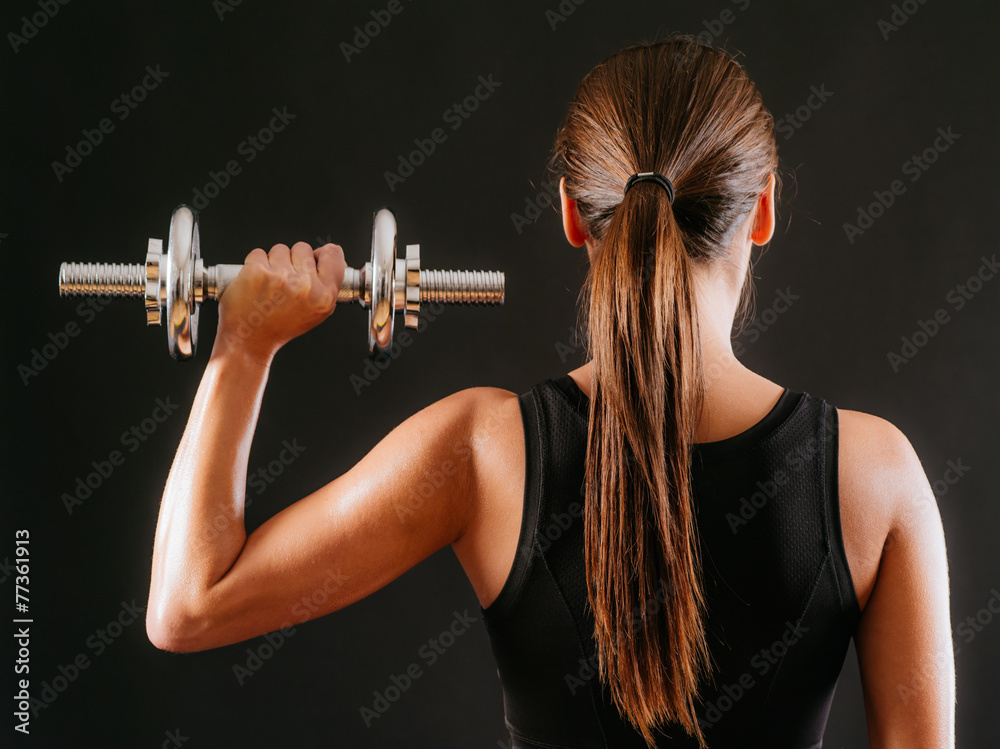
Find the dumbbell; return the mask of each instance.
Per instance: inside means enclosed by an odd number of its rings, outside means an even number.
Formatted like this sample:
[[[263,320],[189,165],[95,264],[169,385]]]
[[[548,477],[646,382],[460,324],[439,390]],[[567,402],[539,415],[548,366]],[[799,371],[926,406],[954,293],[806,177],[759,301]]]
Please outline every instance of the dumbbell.
[[[60,296],[144,297],[148,326],[166,323],[169,351],[176,360],[188,360],[196,353],[199,304],[207,299],[219,299],[243,266],[234,264],[205,266],[201,257],[197,213],[183,203],[174,210],[170,223],[165,257],[160,239],[149,238],[145,264],[87,263],[62,263],[59,280]],[[336,302],[356,302],[369,310],[368,327],[369,354],[374,358],[384,357],[392,343],[395,312],[402,311],[406,328],[417,328],[421,303],[503,305],[505,274],[499,271],[420,270],[419,244],[406,245],[405,257],[396,258],[396,222],[394,214],[385,207],[374,213],[371,258],[361,269],[347,268]]]

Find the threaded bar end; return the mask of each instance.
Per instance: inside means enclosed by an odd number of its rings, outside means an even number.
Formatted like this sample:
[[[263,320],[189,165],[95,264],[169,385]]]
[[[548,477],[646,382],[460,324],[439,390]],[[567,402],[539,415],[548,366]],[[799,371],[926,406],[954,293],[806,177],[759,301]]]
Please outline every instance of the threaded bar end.
[[[431,303],[499,305],[504,303],[504,289],[505,277],[502,271],[430,270],[420,270],[420,301]]]
[[[115,297],[145,297],[145,267],[139,264],[93,263],[63,263],[60,269],[59,282],[60,296],[76,296],[95,295]]]

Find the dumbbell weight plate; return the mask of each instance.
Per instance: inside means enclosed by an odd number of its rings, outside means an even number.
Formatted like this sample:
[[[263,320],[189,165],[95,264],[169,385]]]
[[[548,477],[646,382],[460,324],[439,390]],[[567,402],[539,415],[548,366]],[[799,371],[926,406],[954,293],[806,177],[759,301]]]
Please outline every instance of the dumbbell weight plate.
[[[168,253],[166,257],[166,272],[162,276],[165,285],[167,337],[170,353],[176,360],[187,360],[194,356],[197,345],[198,311],[200,298],[196,300],[196,276],[200,282],[202,274],[196,272],[200,263],[200,244],[197,217],[189,207],[182,204],[172,214],[168,236]]]
[[[395,315],[395,273],[397,228],[394,214],[385,207],[374,213],[372,239],[372,274],[371,298],[369,310],[369,351],[385,352],[390,346],[393,339],[393,326]]]

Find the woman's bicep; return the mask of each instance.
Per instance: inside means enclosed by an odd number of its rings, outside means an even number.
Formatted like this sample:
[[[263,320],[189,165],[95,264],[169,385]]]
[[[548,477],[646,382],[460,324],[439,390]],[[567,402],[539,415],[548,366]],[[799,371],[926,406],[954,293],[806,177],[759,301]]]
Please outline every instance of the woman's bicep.
[[[954,661],[950,621],[948,570],[944,535],[936,500],[918,459],[904,436],[897,437],[904,443],[895,453],[899,458],[898,465],[886,468],[898,473],[899,493],[893,523],[884,547],[875,586],[863,614],[855,637],[868,719],[870,745],[875,749],[954,747],[954,706],[955,694]]]
[[[461,535],[471,501],[472,450],[471,436],[476,415],[476,389],[468,389],[432,404],[400,424],[348,472],[273,516],[250,535],[232,568],[209,590],[196,621],[190,624],[188,650],[201,650],[235,642],[306,621],[345,607],[377,590]]]

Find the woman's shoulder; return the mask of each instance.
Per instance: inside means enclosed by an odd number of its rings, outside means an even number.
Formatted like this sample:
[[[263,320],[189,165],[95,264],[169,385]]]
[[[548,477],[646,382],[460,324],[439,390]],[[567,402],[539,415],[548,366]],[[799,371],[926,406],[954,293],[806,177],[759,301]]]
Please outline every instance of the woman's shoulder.
[[[884,550],[896,532],[904,525],[917,522],[932,509],[937,517],[936,501],[919,458],[910,441],[898,427],[884,418],[864,412],[837,408],[839,440],[838,463],[839,506],[845,547],[860,605],[863,610],[874,588]]]
[[[466,450],[470,475],[466,517],[461,537],[453,543],[453,548],[483,607],[488,606],[498,595],[511,569],[522,520],[525,467],[525,443],[518,395],[510,391],[493,387],[473,387],[451,396],[467,415]]]
[[[453,446],[450,452],[459,455],[468,465],[472,486],[471,503],[478,498],[492,496],[497,485],[509,480],[512,465],[522,459],[524,449],[522,421],[518,394],[505,389],[488,386],[464,388],[435,402],[418,414],[421,424],[418,428],[438,431],[445,430],[449,433]]]
[[[514,414],[519,414],[518,395],[510,391],[496,387],[478,386],[461,389],[437,400],[418,411],[413,417],[417,422],[418,427],[439,429],[443,428],[453,433],[456,438],[484,438],[494,431],[497,424],[509,422]]]
[[[954,662],[949,621],[949,578],[944,532],[937,501],[915,450],[903,432],[888,420],[865,413],[838,408],[840,424],[840,503],[845,545],[863,613],[854,637],[870,723],[880,734],[900,736],[903,746],[945,746],[947,736],[953,736]]]
[[[897,426],[885,418],[859,411],[837,408],[840,441],[839,452],[841,469],[847,468],[846,475],[852,489],[866,493],[871,501],[886,510],[895,509],[901,497],[914,496],[926,490],[930,492],[921,462],[909,439]]]
[[[439,474],[452,478],[450,484],[461,488],[451,510],[459,519],[459,525],[463,527],[473,523],[500,486],[523,459],[523,436],[518,396],[510,391],[493,387],[470,387],[453,392],[422,407],[398,425],[386,439],[405,445],[409,456],[408,461],[422,466],[422,470],[435,477]]]
[[[509,442],[507,432],[513,427],[519,427],[521,418],[517,393],[502,388],[487,386],[477,386],[459,390],[427,406],[418,416],[427,425],[443,421],[449,423],[455,438],[465,440],[474,448],[490,447],[498,442]]]
[[[507,493],[503,490],[518,471],[523,471],[524,438],[519,396],[511,391],[494,387],[480,386],[461,391],[470,413],[468,437],[475,467],[476,479],[475,493],[480,497],[490,499]]]

